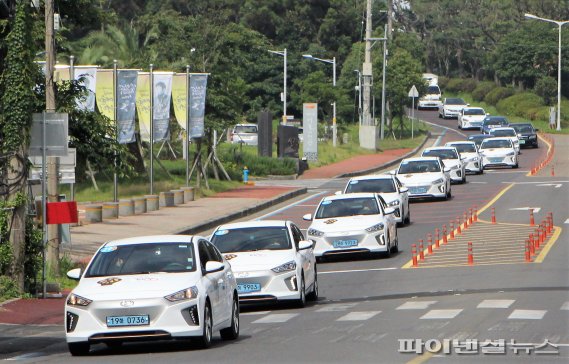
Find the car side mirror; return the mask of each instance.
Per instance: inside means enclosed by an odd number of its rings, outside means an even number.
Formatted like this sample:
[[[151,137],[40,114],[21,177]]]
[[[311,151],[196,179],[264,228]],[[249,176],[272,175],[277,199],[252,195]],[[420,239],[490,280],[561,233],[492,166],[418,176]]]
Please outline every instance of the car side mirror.
[[[404,193],[409,191],[410,190],[406,187],[401,187],[400,190],[401,193]]]
[[[306,214],[303,216],[303,220],[310,221],[312,221],[312,214]]]
[[[467,102],[466,106],[470,106],[469,102],[468,104]]]
[[[395,213],[395,209],[390,207],[386,208],[385,207],[384,213],[387,214],[393,214]]]
[[[298,250],[305,250],[309,249],[313,247],[313,242],[311,241],[304,240],[300,241],[298,246],[299,246]]]
[[[443,167],[445,168],[443,169],[445,173],[446,171],[447,173],[451,171],[451,169],[447,167]]]
[[[341,195],[342,193],[342,191],[337,191],[333,194],[337,195]]]
[[[389,171],[389,174],[392,175],[396,175],[397,173],[397,169]]]
[[[205,266],[205,274],[213,273],[215,272],[222,271],[224,268],[224,264],[220,262],[216,261],[208,261]]]
[[[67,277],[73,280],[80,280],[81,276],[81,268],[76,268],[67,272]]]
[[[537,132],[539,131],[539,128],[536,128],[534,129],[536,133]]]

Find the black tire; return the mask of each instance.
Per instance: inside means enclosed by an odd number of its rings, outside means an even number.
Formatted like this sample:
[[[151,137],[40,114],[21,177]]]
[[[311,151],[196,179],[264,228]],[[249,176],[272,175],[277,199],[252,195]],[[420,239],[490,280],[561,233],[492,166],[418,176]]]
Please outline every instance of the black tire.
[[[461,184],[465,184],[466,182],[466,176],[464,172],[463,174]]]
[[[89,354],[90,348],[90,344],[87,342],[76,342],[74,343],[68,343],[68,349],[72,356],[85,356]]]
[[[112,349],[121,347],[123,343],[122,341],[108,341],[110,342],[106,342],[107,347],[112,348]]]
[[[220,335],[223,340],[236,340],[239,336],[239,328],[240,326],[238,297],[233,298],[232,311],[231,326],[220,330]]]
[[[450,188],[449,188],[446,194],[444,199],[447,200],[451,199],[452,197],[452,192]]]
[[[387,238],[386,239],[386,245],[387,249],[386,252],[384,252],[383,256],[386,258],[390,258],[392,254],[392,249],[391,240],[388,233],[387,235],[386,233]]]
[[[315,266],[315,270],[314,274],[315,274],[314,278],[314,282],[312,291],[307,295],[307,299],[311,301],[317,301],[319,296],[319,293],[318,280],[316,267]]]
[[[517,163],[511,168],[513,169],[517,169],[519,166],[519,164]]]
[[[210,347],[213,334],[213,325],[211,309],[208,301],[206,303],[204,310],[204,314],[202,318],[203,326],[202,336],[198,337],[196,342],[199,349],[206,349]]]
[[[304,281],[303,272],[300,278],[299,287],[300,298],[296,300],[296,306],[299,308],[304,308],[306,305],[306,300],[305,283]]]
[[[395,239],[395,244],[392,248],[392,252],[394,253],[398,253],[399,252],[398,243],[398,234],[396,234]]]
[[[404,223],[405,225],[409,225],[411,221],[410,218],[410,210],[408,207],[407,211],[407,215],[404,219]]]

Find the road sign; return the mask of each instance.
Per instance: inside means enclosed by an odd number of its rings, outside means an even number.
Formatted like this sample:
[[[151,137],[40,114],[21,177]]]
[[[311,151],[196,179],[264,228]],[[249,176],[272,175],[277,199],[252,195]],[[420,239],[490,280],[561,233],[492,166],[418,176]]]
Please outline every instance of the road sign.
[[[45,135],[45,144],[46,156],[66,156],[68,153],[68,113],[34,113],[31,131],[31,137],[28,155],[33,156],[42,156],[43,152],[44,133]]]
[[[414,84],[410,90],[409,89],[408,97],[410,97],[415,98],[419,96],[418,91],[415,85]]]

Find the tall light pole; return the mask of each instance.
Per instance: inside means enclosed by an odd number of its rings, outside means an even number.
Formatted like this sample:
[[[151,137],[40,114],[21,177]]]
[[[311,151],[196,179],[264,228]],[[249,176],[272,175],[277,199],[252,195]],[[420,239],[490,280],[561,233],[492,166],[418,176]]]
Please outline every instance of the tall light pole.
[[[283,51],[279,51],[269,50],[269,52],[275,54],[283,56],[284,60],[284,66],[283,87],[283,111],[282,122],[285,126],[286,125],[287,117],[287,50],[286,47]]]
[[[558,88],[558,94],[557,99],[558,97],[557,120],[557,131],[561,130],[561,116],[560,118],[561,112],[561,34],[562,26],[569,23],[569,21],[557,21],[545,18],[540,17],[527,13],[526,13],[524,18],[530,19],[539,20],[552,23],[557,24],[559,33],[558,38],[558,80],[557,84]]]
[[[336,58],[334,57],[331,59],[323,59],[315,57],[311,55],[303,55],[303,58],[319,61],[331,64],[333,65],[333,85],[335,88],[336,84]],[[333,147],[336,147],[337,132],[336,123],[336,102],[335,100],[332,104],[333,108],[332,133],[333,131]]]
[[[358,75],[358,87],[357,85],[358,91],[358,116],[359,124],[361,127],[362,123],[362,103],[361,76],[361,72],[358,70],[354,70]]]

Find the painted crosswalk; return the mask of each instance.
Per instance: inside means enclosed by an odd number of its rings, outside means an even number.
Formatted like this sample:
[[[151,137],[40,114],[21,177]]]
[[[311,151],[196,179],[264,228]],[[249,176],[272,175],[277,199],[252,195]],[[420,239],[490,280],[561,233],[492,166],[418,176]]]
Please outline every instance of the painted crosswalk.
[[[252,322],[253,323],[281,323],[286,322],[295,317],[299,315],[300,314],[270,314],[268,315]]]
[[[509,319],[520,319],[537,320],[542,319],[545,315],[547,311],[545,310],[529,310],[517,309],[512,312],[508,318]]]
[[[420,319],[450,319],[454,318],[460,314],[463,310],[464,309],[433,309],[421,316]]]
[[[355,312],[351,312],[337,319],[336,321],[366,321],[382,312],[380,311],[363,311],[359,312],[357,311]]]
[[[485,300],[478,304],[477,308],[508,308],[516,301],[514,300],[492,300],[488,299],[490,300]]]

